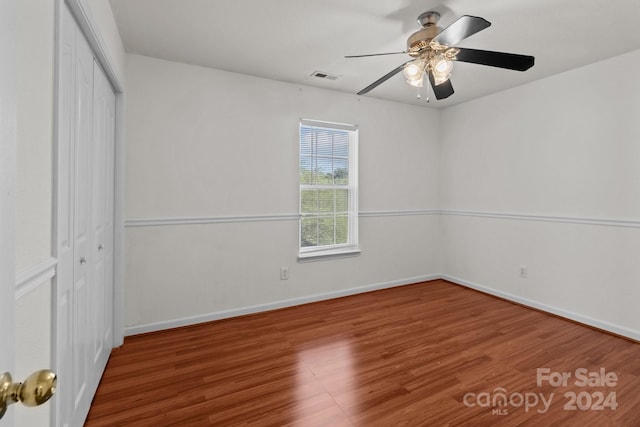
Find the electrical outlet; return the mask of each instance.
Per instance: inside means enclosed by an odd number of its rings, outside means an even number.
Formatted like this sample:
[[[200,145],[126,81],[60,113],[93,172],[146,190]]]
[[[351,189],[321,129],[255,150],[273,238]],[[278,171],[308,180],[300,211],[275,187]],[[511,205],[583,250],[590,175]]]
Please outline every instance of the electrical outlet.
[[[280,279],[283,280],[288,280],[289,278],[289,268],[287,267],[281,267],[280,272]]]
[[[519,277],[522,278],[527,278],[528,270],[527,272],[527,267],[523,265],[522,264],[519,268]]]

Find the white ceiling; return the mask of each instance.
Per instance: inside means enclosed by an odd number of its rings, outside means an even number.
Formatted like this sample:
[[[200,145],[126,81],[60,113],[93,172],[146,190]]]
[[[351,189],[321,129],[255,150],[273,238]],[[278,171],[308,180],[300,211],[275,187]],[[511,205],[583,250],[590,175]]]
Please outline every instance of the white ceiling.
[[[409,59],[406,55],[345,59],[344,55],[399,51],[405,50],[406,38],[418,28],[416,17],[423,12],[434,9],[442,14],[439,26],[445,27],[463,14],[483,17],[492,23],[490,27],[459,43],[463,47],[524,54],[535,56],[535,66],[526,72],[521,72],[457,62],[451,75],[455,93],[446,100],[427,102],[416,99],[416,89],[408,85],[400,74],[370,92],[366,96],[438,108],[449,106],[634,50],[640,49],[640,0],[632,0],[314,0],[110,0],[126,52],[289,82],[355,93]],[[337,81],[322,80],[309,75],[316,70],[341,75]]]

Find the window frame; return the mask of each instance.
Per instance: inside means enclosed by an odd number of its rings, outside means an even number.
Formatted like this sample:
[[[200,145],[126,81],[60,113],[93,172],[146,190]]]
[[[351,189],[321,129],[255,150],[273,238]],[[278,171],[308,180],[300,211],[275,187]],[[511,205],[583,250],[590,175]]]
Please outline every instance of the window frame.
[[[359,130],[357,125],[320,121],[300,118],[298,132],[298,192],[299,202],[298,209],[299,215],[298,232],[298,257],[299,261],[310,260],[325,257],[339,257],[358,254],[361,252],[358,240],[358,158]],[[349,136],[348,149],[348,184],[301,184],[300,179],[300,162],[302,158],[301,147],[302,128],[312,128],[325,129],[331,131],[347,131]],[[347,243],[317,246],[302,246],[302,230],[304,215],[302,211],[302,191],[314,189],[320,190],[327,189],[346,189],[348,193],[347,199],[348,205],[347,214],[348,234]],[[334,210],[333,216],[337,215]]]

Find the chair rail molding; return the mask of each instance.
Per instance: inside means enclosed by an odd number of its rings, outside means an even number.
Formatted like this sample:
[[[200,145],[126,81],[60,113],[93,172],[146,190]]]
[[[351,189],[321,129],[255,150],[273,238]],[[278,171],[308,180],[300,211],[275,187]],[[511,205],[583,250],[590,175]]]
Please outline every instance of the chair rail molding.
[[[282,213],[278,214],[233,215],[207,216],[196,217],[188,216],[184,216],[161,218],[147,218],[129,219],[125,221],[125,227],[142,227],[163,226],[186,225],[204,224],[227,223],[257,222],[280,221],[296,221],[300,219],[300,214],[296,213]],[[440,214],[440,210],[430,209],[424,210],[405,210],[383,211],[359,211],[359,217],[364,218],[428,215],[436,215]]]
[[[483,211],[444,209],[418,209],[414,210],[401,210],[359,211],[359,218],[399,217],[410,216],[430,216],[434,215],[451,216],[462,216],[510,220],[562,223],[601,226],[631,228],[640,228],[640,220],[608,218],[596,218],[552,215]],[[229,215],[195,217],[191,216],[184,216],[161,218],[141,218],[125,220],[124,227],[145,227],[202,224],[229,223],[276,221],[297,221],[301,216],[297,213],[283,213],[279,214]]]
[[[602,226],[632,228],[640,228],[640,220],[635,220],[608,218],[597,218],[551,215],[511,213],[505,212],[476,211],[460,210],[452,210],[446,209],[438,211],[440,214],[450,216],[464,216],[484,218],[512,220],[546,222],[563,223]]]
[[[56,258],[50,257],[29,268],[17,273],[16,276],[16,291],[15,296],[16,300],[21,298],[34,290],[51,279],[56,276],[56,268],[58,261]]]

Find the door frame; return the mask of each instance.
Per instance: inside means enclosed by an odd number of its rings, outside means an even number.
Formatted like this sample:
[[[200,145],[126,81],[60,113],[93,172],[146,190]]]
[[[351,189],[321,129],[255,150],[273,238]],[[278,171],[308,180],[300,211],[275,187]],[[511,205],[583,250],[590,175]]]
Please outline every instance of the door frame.
[[[124,340],[124,109],[125,101],[123,77],[119,75],[114,67],[114,62],[96,20],[92,14],[87,0],[56,0],[55,60],[54,119],[54,156],[57,160],[59,149],[58,136],[59,123],[61,119],[58,109],[61,86],[61,69],[62,45],[60,36],[62,28],[62,11],[66,4],[76,20],[81,31],[86,38],[99,64],[102,68],[113,88],[116,100],[115,122],[114,185],[114,259],[113,286],[114,290],[113,303],[113,347],[121,346]],[[61,210],[60,202],[56,193],[57,183],[62,177],[55,160],[53,166],[53,243],[54,257],[57,257],[57,219]],[[52,327],[52,365],[56,370],[56,347],[59,340],[58,329]],[[57,305],[56,292],[52,292],[52,316],[54,320],[57,316]],[[52,426],[58,426],[58,415],[55,408],[52,412]],[[57,275],[54,279],[54,288],[56,285]]]

